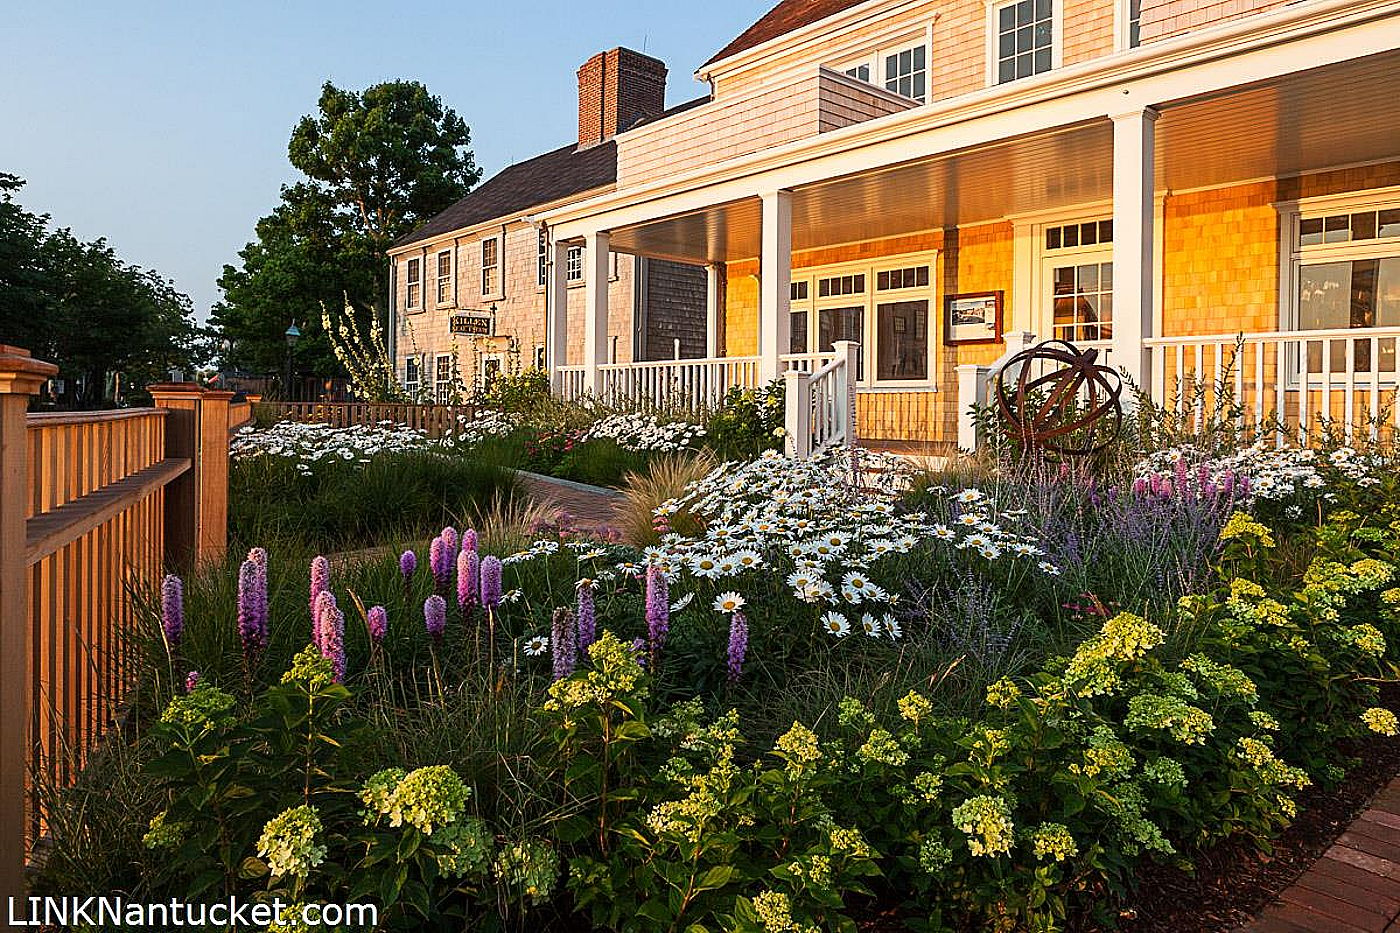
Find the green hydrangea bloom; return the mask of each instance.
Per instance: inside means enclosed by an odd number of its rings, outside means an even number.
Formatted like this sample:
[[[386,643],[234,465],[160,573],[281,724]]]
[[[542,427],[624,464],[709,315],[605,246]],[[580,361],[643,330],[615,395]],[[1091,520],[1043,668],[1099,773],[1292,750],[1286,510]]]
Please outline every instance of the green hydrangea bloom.
[[[546,842],[538,840],[526,840],[508,844],[500,849],[494,864],[495,874],[499,881],[532,903],[542,903],[550,897],[558,877],[558,858],[552,847]]]
[[[1378,707],[1373,707],[1364,711],[1361,715],[1361,721],[1372,731],[1384,736],[1395,736],[1400,730],[1400,725],[1395,714],[1389,710]]]
[[[1159,757],[1145,764],[1142,770],[1142,779],[1159,786],[1166,787],[1185,788],[1188,782],[1183,767],[1179,761],[1168,757]]]
[[[819,927],[798,923],[791,915],[791,902],[787,894],[767,889],[755,896],[752,902],[761,927],[764,933],[818,933]]]
[[[986,693],[986,700],[988,704],[1001,709],[1007,709],[1014,704],[1021,694],[1020,690],[1012,679],[1008,677],[1004,677],[988,686]]]
[[[870,734],[869,738],[857,751],[858,756],[866,761],[899,767],[909,762],[909,755],[891,733],[882,728],[874,728]]]
[[[329,687],[334,681],[334,672],[330,660],[322,656],[321,652],[313,645],[308,645],[295,656],[291,667],[282,675],[281,684],[300,684],[311,693]]]
[[[1166,731],[1183,744],[1204,745],[1207,736],[1215,729],[1214,719],[1208,713],[1183,701],[1178,697],[1153,694],[1140,694],[1130,699],[1125,724],[1132,732],[1154,729]]]
[[[1377,627],[1368,623],[1363,623],[1343,629],[1343,637],[1362,652],[1376,658],[1380,658],[1385,655],[1387,648],[1385,636]]]
[[[816,734],[796,720],[792,727],[775,742],[775,751],[787,760],[787,771],[794,776],[802,774],[823,757]]]
[[[1258,701],[1257,685],[1246,674],[1233,666],[1217,662],[1202,654],[1193,654],[1181,662],[1181,668],[1196,675],[1202,683],[1208,684],[1218,695],[1239,697],[1252,705]]]
[[[1041,860],[1048,859],[1059,862],[1078,855],[1078,846],[1068,828],[1060,823],[1045,822],[1039,825],[1030,833],[1034,857]]]
[[[485,822],[476,817],[465,817],[438,829],[431,839],[440,849],[436,857],[440,870],[447,876],[458,878],[479,875],[492,862],[493,838]]]
[[[1236,511],[1230,517],[1220,532],[1220,540],[1224,541],[1253,538],[1263,547],[1272,548],[1277,546],[1271,532],[1267,527],[1244,512]]]
[[[1264,742],[1258,739],[1249,737],[1241,737],[1237,742],[1237,751],[1240,757],[1254,768],[1263,779],[1274,785],[1301,788],[1311,783],[1306,773],[1301,769],[1288,765],[1276,757],[1272,749]]]
[[[1009,853],[1014,839],[1014,830],[1009,803],[1002,797],[982,795],[973,797],[954,809],[952,816],[955,827],[967,835],[969,847],[974,856],[997,856]]]
[[[303,805],[284,811],[266,823],[258,844],[258,855],[265,860],[273,877],[293,876],[304,879],[324,860],[327,851],[325,847],[316,845],[316,836],[323,828],[316,810],[311,806]]]
[[[1106,725],[1102,725],[1095,728],[1091,734],[1084,753],[1084,760],[1082,764],[1076,763],[1070,765],[1070,770],[1074,773],[1090,777],[1101,776],[1107,780],[1125,775],[1131,771],[1135,764],[1135,760],[1129,747],[1119,740],[1112,728]]]
[[[161,714],[161,723],[208,729],[220,728],[230,724],[236,719],[232,711],[237,701],[233,696],[205,682],[199,682],[193,691],[175,696]]]
[[[1117,664],[1139,660],[1165,640],[1163,630],[1140,617],[1129,613],[1121,613],[1106,622],[1099,633],[1081,644],[1066,666],[1064,680],[1080,697],[1112,693],[1121,684]]]
[[[148,831],[143,837],[142,841],[145,848],[153,850],[175,849],[184,843],[190,823],[182,821],[168,821],[168,811],[161,811],[152,818],[148,825]]]
[[[924,720],[930,717],[933,711],[932,702],[926,697],[916,691],[912,690],[897,702],[900,716],[917,727]]]
[[[390,826],[412,825],[426,835],[433,835],[435,828],[456,822],[472,792],[449,766],[429,766],[405,774],[401,769],[391,769],[373,775],[362,790],[361,798],[368,808],[370,821],[378,817],[388,817]]]
[[[841,699],[838,705],[838,723],[845,728],[867,728],[875,724],[875,718],[861,701],[853,697],[847,696]]]
[[[952,862],[953,856],[952,850],[939,839],[929,838],[920,845],[918,857],[920,866],[924,871],[930,874],[938,874]]]

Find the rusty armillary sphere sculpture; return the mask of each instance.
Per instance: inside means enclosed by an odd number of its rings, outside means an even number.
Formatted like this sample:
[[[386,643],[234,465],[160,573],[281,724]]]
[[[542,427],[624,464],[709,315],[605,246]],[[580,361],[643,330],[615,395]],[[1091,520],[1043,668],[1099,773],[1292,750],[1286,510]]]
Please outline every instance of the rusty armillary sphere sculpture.
[[[995,389],[998,410],[1014,435],[1020,438],[1027,449],[1036,448],[1067,456],[1090,456],[1111,444],[1123,428],[1122,379],[1115,370],[1098,363],[1098,349],[1083,350],[1064,340],[1048,340],[1016,354],[997,374]]]

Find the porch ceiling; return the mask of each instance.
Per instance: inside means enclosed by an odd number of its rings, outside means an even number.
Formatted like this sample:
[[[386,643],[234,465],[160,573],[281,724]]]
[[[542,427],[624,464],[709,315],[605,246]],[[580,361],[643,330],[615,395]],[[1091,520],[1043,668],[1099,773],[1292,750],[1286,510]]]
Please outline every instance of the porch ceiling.
[[[1157,189],[1178,191],[1400,157],[1400,50],[1298,72],[1205,97],[1160,103],[1156,161]],[[1017,214],[1056,210],[1112,198],[1112,123],[1105,118],[808,185],[793,192],[793,243],[800,250],[986,222]],[[760,253],[760,203],[756,198],[719,205],[689,214],[613,231],[613,249],[692,262],[710,262],[754,258]]]
[[[1159,106],[1157,175],[1158,187],[1176,191],[1275,176],[1284,176],[1345,165],[1400,158],[1400,49],[1299,72],[1208,97],[1167,102]]]

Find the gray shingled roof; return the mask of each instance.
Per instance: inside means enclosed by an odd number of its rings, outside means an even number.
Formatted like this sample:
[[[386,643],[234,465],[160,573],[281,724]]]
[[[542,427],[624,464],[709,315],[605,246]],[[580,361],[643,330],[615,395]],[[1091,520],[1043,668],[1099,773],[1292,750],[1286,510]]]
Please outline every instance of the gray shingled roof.
[[[492,220],[509,220],[529,212],[532,208],[612,184],[616,181],[616,143],[610,140],[583,150],[572,144],[505,168],[414,231],[394,242],[397,248]]]

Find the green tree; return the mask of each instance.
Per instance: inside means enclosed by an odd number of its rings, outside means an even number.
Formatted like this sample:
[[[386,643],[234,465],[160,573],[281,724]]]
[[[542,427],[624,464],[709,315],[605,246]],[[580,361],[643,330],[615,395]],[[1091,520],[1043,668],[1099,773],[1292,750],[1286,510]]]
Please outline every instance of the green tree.
[[[97,407],[114,396],[116,374],[123,376],[123,397],[138,400],[145,385],[162,379],[168,369],[190,370],[202,358],[204,347],[193,322],[191,300],[156,272],[123,262],[104,239],[83,243],[67,229],[48,230],[49,217],[26,212],[12,197],[23,183],[13,175],[0,175],[0,331],[7,341],[28,348],[35,356],[57,363],[67,385],[65,402],[82,407]]]
[[[256,239],[241,250],[239,265],[227,265],[218,283],[225,295],[213,312],[212,321],[234,345],[234,362],[263,372],[280,372],[285,360],[284,330],[295,320],[304,335],[296,350],[299,370],[326,376],[342,372],[322,327],[322,308],[339,308],[345,301],[356,310],[358,327],[368,332],[373,317],[383,321],[387,311],[388,265],[384,254],[392,242],[464,195],[481,176],[469,149],[470,131],[463,120],[418,82],[396,81],[375,85],[359,93],[324,84],[316,116],[303,117],[293,130],[288,150],[289,161],[306,179],[283,188],[279,205],[256,225]]]

